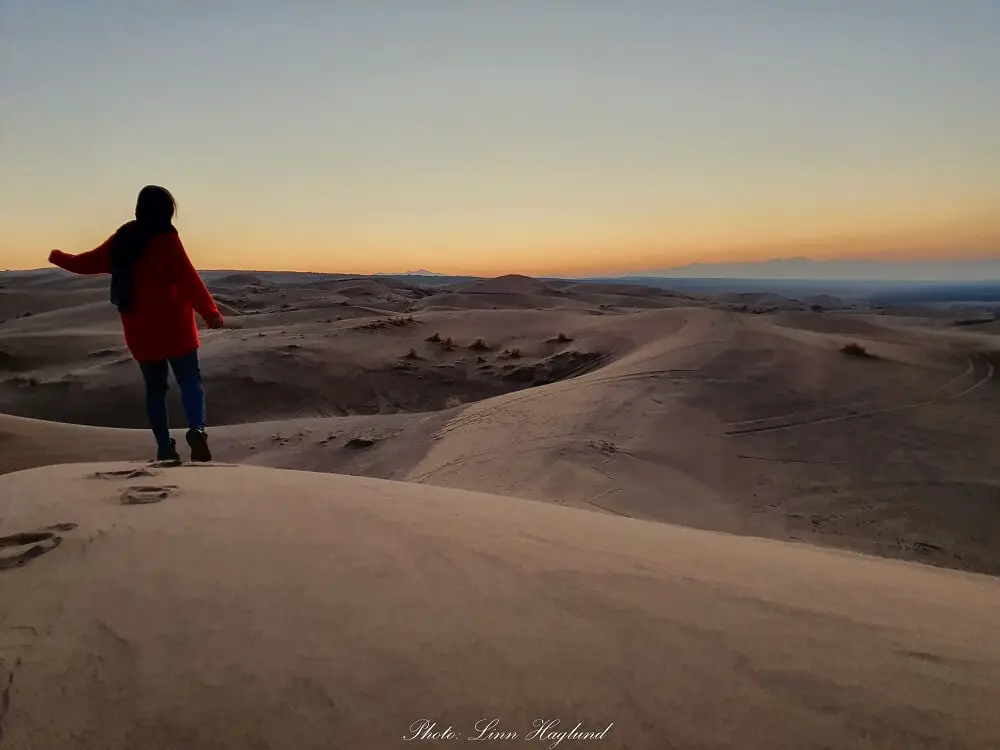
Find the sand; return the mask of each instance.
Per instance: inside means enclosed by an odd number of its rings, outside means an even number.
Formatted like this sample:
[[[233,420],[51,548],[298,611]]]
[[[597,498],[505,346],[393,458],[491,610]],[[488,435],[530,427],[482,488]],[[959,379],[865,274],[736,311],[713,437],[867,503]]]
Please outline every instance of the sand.
[[[374,748],[460,745],[643,748],[995,748],[1000,738],[1000,540],[997,328],[990,323],[963,325],[921,308],[879,315],[837,300],[751,295],[699,297],[630,285],[545,281],[513,276],[427,288],[393,279],[230,272],[206,275],[227,316],[227,329],[203,332],[202,356],[216,465],[153,466],[138,371],[126,353],[104,281],[52,273],[0,275],[0,748]],[[171,405],[175,426],[183,425],[175,388]],[[559,721],[537,736],[533,722]]]
[[[563,740],[562,747],[647,748],[988,748],[1000,743],[1000,582],[992,578],[773,541],[693,530],[538,502],[383,480],[251,467],[156,468],[133,462],[46,467],[0,476],[0,517],[4,534],[50,532],[61,540],[19,567],[0,570],[0,685],[7,685],[0,709],[0,748],[285,748],[465,746],[488,721],[519,738],[489,742],[504,747],[552,745],[526,736],[537,719],[559,720],[558,730],[607,731],[602,740]],[[456,732],[456,740],[404,740],[422,718]],[[31,546],[0,547],[7,558]]]
[[[212,443],[220,461],[395,479],[535,499],[636,518],[824,545],[976,572],[1000,574],[1000,546],[991,530],[1000,524],[998,438],[997,337],[990,325],[954,326],[929,310],[923,319],[850,310],[816,313],[805,303],[786,298],[698,298],[635,285],[541,281],[517,275],[428,288],[389,279],[258,273],[209,274],[212,291],[230,307],[227,330],[203,332],[203,368],[208,388]],[[118,320],[103,296],[106,282],[55,273],[10,277],[0,292],[0,309],[10,314],[32,304],[39,312],[0,323],[0,472],[54,463],[149,458],[139,373],[122,348]],[[840,351],[848,343],[861,344],[873,357],[852,359]],[[174,425],[184,424],[175,392],[171,404]]]

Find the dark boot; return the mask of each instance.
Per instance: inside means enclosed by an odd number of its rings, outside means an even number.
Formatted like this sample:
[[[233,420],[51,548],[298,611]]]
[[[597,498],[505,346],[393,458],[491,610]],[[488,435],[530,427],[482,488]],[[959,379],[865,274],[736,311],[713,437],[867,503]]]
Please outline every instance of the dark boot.
[[[211,462],[212,458],[207,439],[207,435],[203,429],[189,429],[186,434],[186,440],[191,450],[191,460],[195,462]]]
[[[181,461],[180,457],[176,449],[176,441],[172,438],[168,446],[159,446],[157,452],[157,461]]]

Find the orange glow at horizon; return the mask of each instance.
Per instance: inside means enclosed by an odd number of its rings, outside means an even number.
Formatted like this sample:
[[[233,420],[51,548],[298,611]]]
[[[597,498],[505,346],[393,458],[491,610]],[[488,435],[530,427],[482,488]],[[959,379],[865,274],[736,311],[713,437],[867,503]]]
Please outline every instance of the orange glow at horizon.
[[[443,274],[493,276],[514,273],[539,276],[554,275],[615,274],[700,263],[753,263],[777,258],[804,257],[816,260],[952,260],[1000,256],[1000,221],[986,216],[960,221],[914,222],[914,227],[862,233],[843,230],[827,234],[748,230],[741,236],[734,230],[675,236],[646,236],[634,231],[591,233],[583,237],[553,238],[484,233],[478,237],[442,236],[426,238],[408,235],[394,241],[390,234],[358,237],[319,227],[301,237],[289,232],[257,230],[247,237],[177,224],[189,253],[200,268],[279,270],[333,273],[392,273],[423,269]],[[0,239],[0,268],[43,267],[48,249],[34,237],[8,233]],[[60,248],[79,253],[99,243],[115,226],[77,234],[76,242]]]
[[[1000,213],[989,212],[962,220],[914,221],[912,226],[883,231],[851,232],[850,225],[826,234],[748,228],[741,236],[737,227],[722,231],[686,235],[644,235],[638,232],[591,232],[584,236],[564,238],[484,232],[467,237],[443,235],[430,238],[408,235],[395,240],[390,236],[350,237],[332,231],[296,241],[288,236],[261,237],[251,246],[217,237],[200,242],[184,240],[210,267],[270,269],[341,273],[391,273],[423,269],[444,274],[494,276],[512,273],[531,275],[579,275],[593,273],[622,273],[698,263],[752,263],[776,258],[805,257],[817,260],[944,260],[1000,256]]]

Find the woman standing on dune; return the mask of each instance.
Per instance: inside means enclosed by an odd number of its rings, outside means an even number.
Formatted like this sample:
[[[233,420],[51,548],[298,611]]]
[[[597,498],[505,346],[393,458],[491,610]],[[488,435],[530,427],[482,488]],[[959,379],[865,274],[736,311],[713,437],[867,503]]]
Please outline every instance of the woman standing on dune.
[[[198,357],[199,337],[194,315],[196,310],[210,328],[222,328],[224,320],[217,306],[191,262],[172,223],[176,204],[170,192],[160,186],[146,186],[138,194],[134,220],[125,224],[95,250],[75,255],[53,249],[48,262],[75,274],[111,274],[110,297],[120,312],[126,346],[139,365],[145,381],[147,416],[158,445],[157,460],[179,460],[175,442],[170,436],[166,398],[170,368],[178,383],[189,427],[186,437],[193,461],[212,461],[206,434],[205,397]]]

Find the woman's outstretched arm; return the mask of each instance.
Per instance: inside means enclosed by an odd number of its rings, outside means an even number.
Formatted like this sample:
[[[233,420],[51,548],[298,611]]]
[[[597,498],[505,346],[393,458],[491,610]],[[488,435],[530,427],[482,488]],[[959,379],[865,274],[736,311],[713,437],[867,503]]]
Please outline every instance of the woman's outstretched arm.
[[[107,274],[111,272],[110,261],[110,246],[113,238],[109,238],[98,247],[90,251],[78,254],[66,253],[60,250],[52,250],[49,256],[49,262],[59,267],[76,274],[90,275],[99,274]]]

